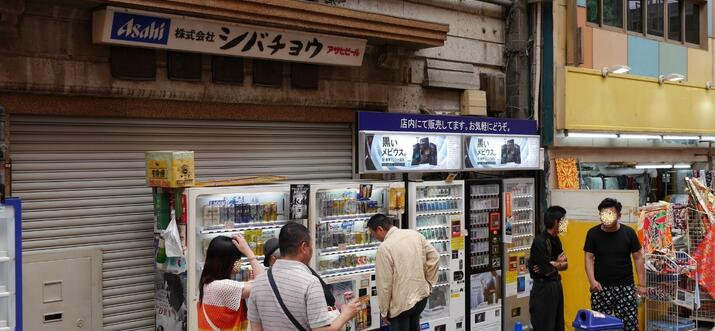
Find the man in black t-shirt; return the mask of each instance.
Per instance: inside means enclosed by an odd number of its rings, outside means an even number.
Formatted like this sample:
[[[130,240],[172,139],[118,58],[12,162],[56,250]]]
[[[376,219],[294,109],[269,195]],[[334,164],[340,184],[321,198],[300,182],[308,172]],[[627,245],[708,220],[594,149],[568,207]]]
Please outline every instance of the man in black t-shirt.
[[[644,259],[640,243],[634,230],[627,226],[623,226],[618,223],[621,216],[622,205],[615,199],[607,198],[602,201],[598,207],[602,224],[594,227],[588,231],[584,247],[585,255],[585,268],[590,285],[592,310],[607,314],[614,315],[622,320],[626,331],[637,331],[639,328],[636,291],[641,295],[645,295],[645,272]],[[639,281],[638,288],[634,284],[631,257],[635,263]]]
[[[530,308],[531,321],[534,331],[563,331],[565,327],[563,289],[559,272],[568,269],[568,263],[558,236],[560,228],[566,214],[566,210],[559,206],[552,206],[547,209],[544,216],[544,231],[536,236],[532,243],[528,265],[531,277],[534,281],[530,296]]]

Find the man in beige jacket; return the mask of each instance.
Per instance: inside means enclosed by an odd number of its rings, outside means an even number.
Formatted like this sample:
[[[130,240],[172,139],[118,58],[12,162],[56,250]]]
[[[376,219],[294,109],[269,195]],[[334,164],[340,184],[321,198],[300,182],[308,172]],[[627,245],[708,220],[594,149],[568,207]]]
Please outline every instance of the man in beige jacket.
[[[394,227],[391,220],[382,214],[376,214],[368,222],[368,227],[377,240],[382,242],[377,250],[376,261],[376,276],[379,306],[382,318],[385,323],[390,324],[393,331],[420,331],[419,317],[426,305],[432,289],[438,278],[439,254],[423,235],[414,230],[400,229]]]

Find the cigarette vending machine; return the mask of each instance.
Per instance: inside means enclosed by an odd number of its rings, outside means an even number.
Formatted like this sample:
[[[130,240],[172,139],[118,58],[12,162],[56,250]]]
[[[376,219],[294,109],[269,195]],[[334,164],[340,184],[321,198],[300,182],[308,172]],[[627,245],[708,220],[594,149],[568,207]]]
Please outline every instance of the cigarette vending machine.
[[[533,282],[530,277],[527,264],[535,230],[535,182],[533,178],[514,178],[503,180],[502,194],[503,198],[503,238],[505,250],[503,263],[505,275],[504,292],[504,331],[513,329],[515,322],[519,321],[523,325],[530,325],[529,302],[529,296]]]
[[[465,318],[465,305],[466,295],[465,272],[467,260],[465,256],[464,227],[464,181],[459,181],[409,182],[409,227],[422,233],[440,254],[440,263],[438,281],[434,286],[426,307],[421,316],[421,330],[438,331],[449,331],[464,330],[468,328]]]
[[[502,301],[503,296],[502,281],[502,215],[501,180],[472,180],[466,182],[466,198],[468,202],[466,210],[469,239],[466,248],[469,262],[467,284],[470,299],[466,301],[467,319],[470,330],[499,331],[502,327]]]
[[[310,186],[310,228],[313,233],[315,253],[313,260],[314,268],[331,287],[338,309],[353,297],[359,298],[363,302],[363,307],[356,317],[346,327],[346,331],[363,330],[373,330],[380,328],[380,317],[375,276],[375,265],[376,253],[379,243],[370,234],[367,223],[370,218],[378,212],[399,220],[404,210],[404,197],[405,190],[403,182],[349,182],[333,183],[314,184]]]
[[[262,261],[264,253],[263,245],[269,238],[277,238],[281,227],[289,221],[289,212],[290,184],[278,184],[276,185],[265,185],[210,188],[190,188],[185,190],[187,225],[187,262],[188,330],[198,330],[197,305],[199,298],[199,282],[205,259],[206,251],[211,240],[218,236],[231,236],[236,233],[241,233],[252,248],[257,258]],[[240,260],[241,268],[234,278],[239,281],[248,281],[254,277],[249,264],[245,257]]]

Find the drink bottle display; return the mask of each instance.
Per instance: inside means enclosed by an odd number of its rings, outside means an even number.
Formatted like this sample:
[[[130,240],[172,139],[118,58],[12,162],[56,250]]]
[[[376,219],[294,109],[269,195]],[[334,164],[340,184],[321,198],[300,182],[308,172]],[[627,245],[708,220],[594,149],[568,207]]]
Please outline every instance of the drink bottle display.
[[[310,222],[314,240],[315,254],[313,261],[314,267],[326,283],[331,285],[339,307],[355,296],[363,304],[356,317],[346,326],[346,330],[373,330],[379,328],[380,319],[377,307],[377,291],[374,277],[377,249],[380,243],[373,237],[367,225],[370,218],[379,213],[398,220],[405,207],[405,195],[404,184],[400,182],[346,182],[311,185],[310,212]],[[346,298],[345,293],[350,293]]]
[[[437,281],[434,285],[426,307],[421,316],[420,320],[422,330],[434,331],[439,330],[449,331],[466,330],[465,319],[465,268],[468,261],[465,257],[465,240],[463,230],[465,225],[464,210],[464,188],[462,180],[451,182],[420,182],[410,183],[408,196],[413,197],[409,202],[409,226],[423,235],[428,242],[435,248],[440,255]]]
[[[278,237],[281,227],[289,221],[290,184],[279,184],[277,185],[259,185],[253,186],[190,188],[185,190],[183,197],[173,199],[181,202],[182,210],[185,205],[187,252],[187,288],[188,330],[194,330],[198,328],[196,305],[198,301],[198,283],[205,263],[206,253],[211,241],[218,236],[231,237],[239,232],[244,237],[260,263],[265,255],[264,244],[268,239]],[[248,281],[254,279],[254,273],[248,260],[244,257],[235,263],[232,275],[233,280]]]

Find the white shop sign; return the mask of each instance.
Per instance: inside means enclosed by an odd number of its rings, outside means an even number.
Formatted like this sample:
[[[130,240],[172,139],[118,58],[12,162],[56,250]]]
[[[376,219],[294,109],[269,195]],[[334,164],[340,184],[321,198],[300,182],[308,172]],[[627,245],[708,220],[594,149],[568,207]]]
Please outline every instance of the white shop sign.
[[[278,29],[251,25],[136,10],[112,7],[108,7],[93,12],[93,42],[97,43],[172,50],[254,58],[322,64],[352,66],[361,66],[366,45],[366,40],[313,33]]]

